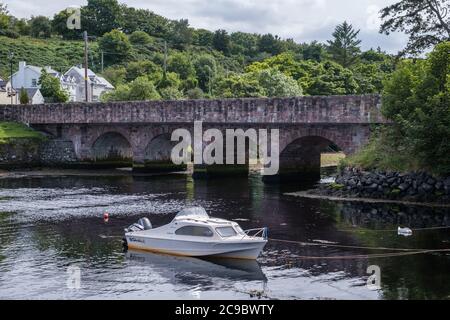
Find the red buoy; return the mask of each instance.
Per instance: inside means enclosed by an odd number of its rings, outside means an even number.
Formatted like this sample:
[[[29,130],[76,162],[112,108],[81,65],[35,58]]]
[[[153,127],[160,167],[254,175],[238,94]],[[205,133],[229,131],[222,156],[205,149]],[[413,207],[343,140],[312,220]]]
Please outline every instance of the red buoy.
[[[109,220],[109,215],[106,211],[103,216],[104,222],[108,222]]]

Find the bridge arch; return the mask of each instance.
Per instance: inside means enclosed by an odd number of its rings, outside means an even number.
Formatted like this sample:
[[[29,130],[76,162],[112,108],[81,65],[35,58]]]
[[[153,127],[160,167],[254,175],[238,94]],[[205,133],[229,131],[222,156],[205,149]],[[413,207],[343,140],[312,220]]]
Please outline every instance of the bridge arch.
[[[135,171],[154,172],[172,172],[185,171],[187,167],[185,164],[180,165],[176,165],[172,162],[171,157],[172,148],[179,142],[175,141],[171,141],[172,132],[167,132],[167,130],[157,130],[154,135],[144,148],[143,153],[143,163],[139,164],[135,164],[134,169]]]
[[[98,163],[102,163],[106,165],[117,166],[132,166],[133,158],[133,151],[131,143],[128,140],[123,134],[114,131],[110,131],[99,135],[92,145],[92,158],[94,162]]]
[[[299,181],[316,181],[320,179],[321,169],[321,157],[323,153],[332,153],[341,152],[346,155],[353,153],[357,148],[354,143],[359,137],[360,133],[358,131],[354,132],[343,128],[336,128],[330,125],[330,128],[318,127],[314,127],[285,130],[280,133],[280,144],[279,173],[274,177],[265,177],[266,181],[292,180]]]

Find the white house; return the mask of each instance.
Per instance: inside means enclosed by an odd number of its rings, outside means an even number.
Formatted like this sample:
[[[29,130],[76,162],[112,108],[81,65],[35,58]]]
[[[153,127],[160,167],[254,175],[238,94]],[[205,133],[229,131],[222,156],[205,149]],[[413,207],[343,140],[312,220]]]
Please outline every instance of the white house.
[[[74,66],[67,71],[63,76],[62,86],[65,88],[67,87],[69,92],[75,90],[74,101],[85,101],[85,79],[84,81],[85,73],[85,69],[80,66]],[[88,69],[88,101],[92,102],[96,102],[100,101],[100,98],[103,93],[108,92],[114,90],[114,86],[110,83],[104,78],[95,74],[92,70]],[[76,84],[76,89],[73,88],[73,84]]]
[[[9,104],[17,104],[18,102],[18,98],[15,91],[11,87],[10,82],[4,80],[0,78],[0,105]],[[11,92],[12,94],[12,100],[11,97]]]
[[[36,98],[29,100],[35,103],[34,101],[41,101],[42,94],[31,89],[39,89],[38,81],[44,68],[47,73],[57,78],[60,82],[62,88],[68,92],[69,96],[69,101],[76,102],[82,102],[86,100],[85,93],[84,67],[79,66],[72,66],[66,73],[61,74],[49,67],[48,66],[43,68],[35,66],[28,65],[22,60],[19,64],[19,70],[13,74],[12,79],[13,86],[17,93],[23,87],[29,94],[31,93]],[[88,102],[98,102],[103,93],[114,90],[114,87],[104,78],[95,74],[95,73],[88,68]]]
[[[12,75],[12,82],[13,88],[18,92],[22,87],[26,89],[29,88],[39,88],[38,82],[43,68],[31,65],[27,65],[25,61],[21,61],[19,64],[19,70]],[[59,73],[50,67],[46,66],[44,68],[49,74],[59,78]]]

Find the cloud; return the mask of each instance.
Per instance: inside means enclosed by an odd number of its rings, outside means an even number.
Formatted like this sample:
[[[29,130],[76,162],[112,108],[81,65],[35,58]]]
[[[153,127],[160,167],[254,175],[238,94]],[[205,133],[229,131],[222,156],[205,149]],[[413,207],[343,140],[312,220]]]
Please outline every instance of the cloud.
[[[284,38],[292,38],[299,42],[317,40],[323,42],[330,39],[332,31],[337,24],[346,20],[361,30],[360,36],[363,41],[362,45],[364,49],[378,46],[394,54],[406,45],[406,37],[398,34],[393,34],[388,37],[378,34],[378,29],[380,22],[378,13],[380,9],[396,1],[394,0],[252,0],[153,0],[149,1],[139,0],[118,0],[131,6],[149,9],[171,19],[187,18],[192,26],[212,30],[225,29],[230,32],[238,31],[276,34]],[[41,0],[39,4],[32,0],[2,0],[8,5],[11,12],[18,16],[27,17],[41,14],[51,16],[56,12],[72,5],[84,5],[88,1],[80,0],[61,0],[57,1]]]

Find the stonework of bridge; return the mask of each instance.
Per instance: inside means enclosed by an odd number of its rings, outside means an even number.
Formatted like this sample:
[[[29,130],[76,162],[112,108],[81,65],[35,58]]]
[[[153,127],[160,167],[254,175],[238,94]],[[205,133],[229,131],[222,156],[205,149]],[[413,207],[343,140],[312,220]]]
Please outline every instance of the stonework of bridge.
[[[170,153],[174,142],[170,142],[172,130],[184,128],[192,132],[194,121],[202,121],[204,130],[215,128],[223,131],[227,129],[280,129],[280,176],[310,171],[316,174],[320,167],[320,153],[331,145],[336,146],[346,154],[351,154],[360,149],[369,139],[372,125],[386,123],[380,112],[381,100],[379,95],[356,95],[354,96],[322,96],[287,98],[257,98],[210,100],[152,101],[138,102],[84,103],[51,104],[18,106],[0,106],[0,121],[16,121],[26,123],[35,129],[48,133],[54,138],[71,141],[79,162],[116,165],[130,163],[137,169],[159,170],[175,170],[180,168],[171,164]]]

